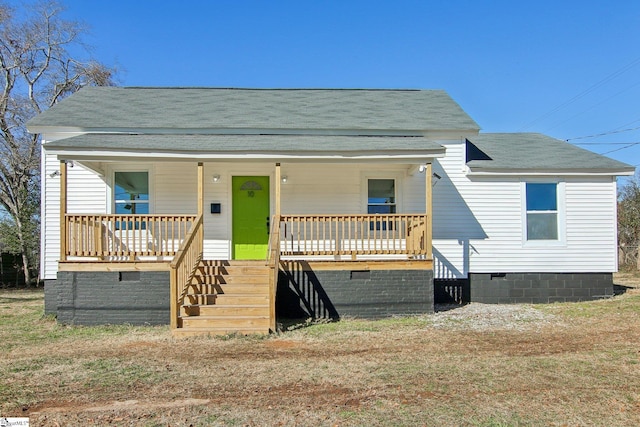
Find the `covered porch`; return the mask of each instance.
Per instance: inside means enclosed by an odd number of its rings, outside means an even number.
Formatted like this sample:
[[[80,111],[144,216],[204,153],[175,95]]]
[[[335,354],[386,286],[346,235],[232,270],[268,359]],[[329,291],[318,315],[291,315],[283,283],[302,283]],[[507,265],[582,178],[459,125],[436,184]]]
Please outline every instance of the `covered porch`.
[[[227,257],[206,257],[205,242],[206,216],[215,214],[213,205],[210,214],[205,194],[207,182],[204,162],[194,162],[196,181],[189,193],[196,195],[196,212],[189,214],[136,214],[68,213],[68,160],[62,160],[59,165],[60,175],[60,255],[58,267],[61,272],[90,271],[168,271],[170,280],[170,323],[173,331],[185,332],[185,316],[207,305],[207,298],[192,295],[192,290],[211,281],[213,285],[227,284],[239,279],[221,275],[234,269],[233,262],[241,258],[232,246]],[[394,213],[338,214],[333,213],[299,214],[282,209],[282,185],[294,186],[283,173],[281,163],[271,163],[269,216],[264,219],[268,234],[262,255],[250,257],[252,270],[257,261],[268,273],[250,272],[263,278],[253,286],[265,285],[268,302],[268,326],[265,331],[276,329],[276,297],[279,275],[292,268],[310,271],[343,271],[347,272],[409,270],[432,270],[432,159],[404,165],[406,173],[424,177],[424,210],[419,213]],[[215,278],[205,278],[202,271],[207,271]],[[241,280],[253,282],[256,277],[245,277]],[[75,158],[75,162],[82,164],[83,159]]]

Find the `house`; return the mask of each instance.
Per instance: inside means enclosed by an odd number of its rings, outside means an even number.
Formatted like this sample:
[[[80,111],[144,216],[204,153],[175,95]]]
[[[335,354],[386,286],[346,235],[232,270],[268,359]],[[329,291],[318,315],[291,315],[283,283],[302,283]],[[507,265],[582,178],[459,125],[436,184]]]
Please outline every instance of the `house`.
[[[433,312],[435,288],[458,300],[462,283],[465,300],[492,303],[576,301],[613,295],[612,274],[616,269],[616,176],[633,174],[633,167],[536,133],[479,133],[479,126],[442,90],[352,90],[88,87],[28,122],[29,132],[42,134],[42,274],[45,280],[45,310],[65,323],[170,323],[175,334],[246,332],[265,332],[276,327],[276,316],[372,317]]]

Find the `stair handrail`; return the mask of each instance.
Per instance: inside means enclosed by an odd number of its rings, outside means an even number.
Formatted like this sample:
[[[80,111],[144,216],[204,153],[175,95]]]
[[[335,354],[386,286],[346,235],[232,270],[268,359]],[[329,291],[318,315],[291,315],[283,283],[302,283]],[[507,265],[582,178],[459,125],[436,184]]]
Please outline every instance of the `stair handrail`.
[[[276,316],[275,303],[278,280],[281,248],[280,239],[280,229],[281,215],[274,215],[272,220],[268,247],[266,265],[270,268],[269,285],[269,296],[270,318],[270,328],[272,332],[276,332]]]
[[[184,300],[188,285],[193,277],[203,257],[203,215],[198,215],[195,221],[192,225],[176,254],[170,264],[170,299],[171,317],[170,321],[171,329],[175,329],[178,327],[179,309]]]

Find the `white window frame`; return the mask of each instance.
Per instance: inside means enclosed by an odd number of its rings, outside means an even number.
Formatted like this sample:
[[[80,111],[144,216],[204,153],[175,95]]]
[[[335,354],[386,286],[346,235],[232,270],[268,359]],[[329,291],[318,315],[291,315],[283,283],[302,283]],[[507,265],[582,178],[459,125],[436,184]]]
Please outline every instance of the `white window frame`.
[[[525,179],[521,181],[521,202],[522,238],[523,246],[527,247],[536,246],[566,246],[566,214],[565,210],[566,202],[566,185],[565,181],[556,179],[555,180],[543,179]],[[542,240],[544,239],[528,240],[527,204],[526,185],[529,184],[556,184],[557,210],[557,239]]]
[[[148,176],[149,196],[148,205],[149,209],[148,210],[150,214],[155,213],[155,206],[153,170],[153,166],[141,167],[139,165],[123,164],[121,165],[115,165],[110,168],[108,176],[109,180],[107,187],[107,204],[108,202],[107,210],[109,214],[115,214],[115,207],[116,203],[115,196],[115,172],[147,172]]]

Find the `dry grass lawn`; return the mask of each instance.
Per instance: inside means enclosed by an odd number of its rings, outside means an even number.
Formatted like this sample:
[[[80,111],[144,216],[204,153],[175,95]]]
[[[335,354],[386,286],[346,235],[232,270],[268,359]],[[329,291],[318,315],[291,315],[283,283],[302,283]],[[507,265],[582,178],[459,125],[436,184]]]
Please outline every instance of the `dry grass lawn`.
[[[638,275],[619,276],[620,283],[630,287],[627,292],[612,299],[586,303],[510,307],[507,311],[475,304],[435,315],[372,321],[349,320],[337,323],[311,324],[269,337],[171,338],[167,327],[64,327],[43,316],[43,294],[38,291],[0,291],[0,416],[29,416],[32,426],[102,425],[149,426],[268,425],[302,426],[401,425],[452,426],[640,426],[640,292]]]

